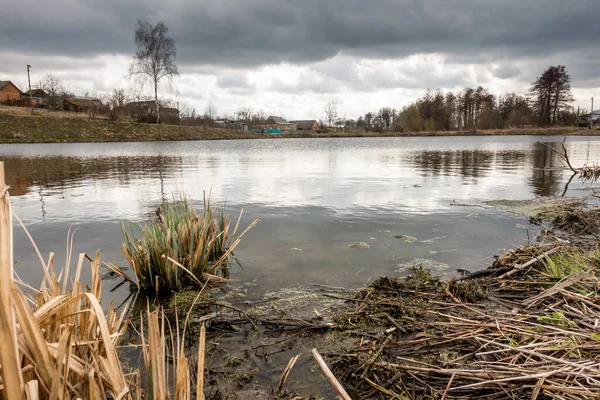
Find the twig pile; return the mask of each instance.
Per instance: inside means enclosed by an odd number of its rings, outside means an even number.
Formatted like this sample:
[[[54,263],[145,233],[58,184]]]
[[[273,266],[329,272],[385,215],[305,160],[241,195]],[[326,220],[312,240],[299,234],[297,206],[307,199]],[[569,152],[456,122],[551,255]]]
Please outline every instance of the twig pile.
[[[571,207],[567,206],[558,212],[558,214],[552,222],[553,228],[562,230],[562,231],[577,235],[592,235],[596,236],[600,231],[600,210],[597,209],[583,210],[577,207]]]
[[[519,259],[512,274],[445,284],[421,270],[416,270],[406,279],[381,279],[355,299],[356,308],[343,316],[351,322],[358,323],[368,321],[371,331],[362,335],[358,347],[344,354],[331,355],[335,373],[345,384],[358,390],[361,398],[460,399],[484,398],[497,399],[549,398],[564,399],[600,398],[600,286],[596,258],[558,280],[546,271],[544,258],[522,269],[522,258],[511,254],[512,259]],[[473,297],[474,290],[486,299],[470,303],[463,301]],[[571,250],[562,248],[556,255]]]

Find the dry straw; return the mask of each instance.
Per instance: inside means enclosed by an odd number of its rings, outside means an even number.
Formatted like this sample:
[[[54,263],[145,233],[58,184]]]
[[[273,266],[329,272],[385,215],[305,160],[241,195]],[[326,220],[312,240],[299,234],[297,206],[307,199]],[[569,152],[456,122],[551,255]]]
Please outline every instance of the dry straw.
[[[28,286],[15,279],[13,274],[11,208],[8,190],[4,180],[4,166],[0,161],[0,342],[3,348],[0,352],[0,399],[33,399],[65,400],[70,399],[168,399],[190,399],[192,393],[189,368],[182,341],[178,336],[176,344],[169,345],[166,339],[164,319],[158,311],[147,313],[148,338],[142,336],[146,375],[146,389],[141,388],[140,370],[126,371],[119,359],[117,349],[128,324],[126,320],[127,307],[119,313],[111,303],[105,310],[101,305],[102,282],[99,276],[100,262],[99,253],[92,258],[84,254],[80,255],[72,277],[68,265],[57,274],[52,253],[46,262],[40,257],[44,276],[39,290],[29,289],[27,294],[20,288]],[[81,282],[80,277],[86,263],[91,269],[92,280],[90,286]],[[175,368],[172,374],[165,373],[170,363]]]

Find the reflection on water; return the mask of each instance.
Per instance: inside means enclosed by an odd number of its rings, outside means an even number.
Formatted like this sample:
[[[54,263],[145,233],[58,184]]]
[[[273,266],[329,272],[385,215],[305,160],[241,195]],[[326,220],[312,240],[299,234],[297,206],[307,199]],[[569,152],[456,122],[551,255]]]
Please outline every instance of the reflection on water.
[[[561,163],[557,155],[548,148],[542,144],[534,144],[532,176],[530,183],[533,187],[533,193],[537,196],[550,196],[559,194],[561,187],[564,174]]]
[[[104,258],[121,264],[119,220],[144,220],[162,199],[185,193],[198,201],[209,189],[214,202],[226,202],[233,215],[245,208],[245,223],[260,217],[262,222],[248,234],[237,251],[245,269],[231,272],[236,278],[256,280],[266,289],[286,285],[333,281],[349,284],[361,284],[382,274],[394,273],[400,264],[419,258],[432,259],[449,264],[453,268],[478,268],[503,249],[526,242],[527,234],[520,220],[490,211],[452,205],[496,198],[520,199],[561,194],[569,176],[554,153],[536,141],[557,142],[558,137],[504,137],[343,139],[92,144],[0,145],[0,159],[4,161],[16,211],[28,226],[44,252],[61,250],[70,223],[81,226],[76,236],[76,251],[92,252],[100,247]],[[570,157],[575,166],[599,160],[589,159],[600,152],[600,139],[579,137],[566,142]],[[16,242],[17,258],[25,265],[36,262],[22,234]],[[396,234],[414,235],[419,241],[410,244],[392,237]],[[369,242],[370,249],[350,249],[348,243]],[[567,193],[581,193],[582,184],[575,179]],[[21,276],[36,281],[36,270],[22,269]]]

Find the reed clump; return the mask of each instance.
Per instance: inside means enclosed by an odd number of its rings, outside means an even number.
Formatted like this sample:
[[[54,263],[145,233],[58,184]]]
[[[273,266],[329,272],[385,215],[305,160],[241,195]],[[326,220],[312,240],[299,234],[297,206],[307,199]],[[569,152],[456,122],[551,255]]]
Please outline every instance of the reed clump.
[[[177,340],[168,338],[160,311],[148,312],[145,319],[148,333],[141,335],[145,370],[126,369],[119,358],[118,348],[129,323],[127,305],[119,312],[112,303],[105,307],[101,306],[102,282],[99,274],[101,263],[99,252],[92,258],[85,254],[80,255],[75,269],[71,270],[71,249],[67,247],[67,260],[64,268],[56,272],[53,252],[46,262],[32,240],[43,270],[43,280],[38,290],[15,278],[12,255],[12,222],[8,188],[5,184],[3,162],[0,164],[0,399],[16,400],[25,399],[73,400],[78,399],[107,400],[162,399],[192,399],[190,367],[184,349],[184,333],[180,336],[177,329]],[[198,363],[196,392],[199,399],[203,397],[202,377],[205,369]],[[81,281],[83,268],[88,261],[91,269],[91,283],[87,284]],[[145,377],[145,385],[142,389],[142,373]],[[200,342],[204,341],[202,328]]]
[[[177,202],[165,202],[159,209],[156,216],[142,226],[134,223],[122,223],[123,241],[122,250],[136,277],[138,287],[143,290],[152,290],[156,292],[177,291],[188,285],[200,285],[208,279],[220,279],[215,274],[224,266],[228,258],[240,241],[242,236],[259,221],[255,220],[241,235],[237,235],[241,214],[233,230],[230,232],[230,223],[228,215],[223,208],[212,208],[209,200],[205,199],[201,214],[197,213],[191,200],[184,198]]]

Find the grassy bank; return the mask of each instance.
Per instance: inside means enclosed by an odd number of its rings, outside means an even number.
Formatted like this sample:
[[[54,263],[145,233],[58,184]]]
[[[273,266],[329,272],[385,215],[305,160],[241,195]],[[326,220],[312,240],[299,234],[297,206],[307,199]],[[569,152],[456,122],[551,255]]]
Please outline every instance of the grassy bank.
[[[121,142],[144,141],[171,141],[194,140],[239,139],[249,139],[261,136],[254,133],[244,132],[237,132],[214,128],[167,125],[142,124],[133,122],[114,122],[103,119],[89,119],[76,116],[65,116],[64,112],[57,115],[43,111],[33,115],[18,115],[5,113],[0,110],[0,143],[55,143],[78,142]]]
[[[368,132],[359,130],[345,131],[334,131],[316,134],[291,134],[273,135],[234,131],[222,129],[197,126],[190,126],[142,124],[130,121],[113,122],[101,117],[94,119],[89,119],[86,114],[59,112],[49,112],[45,110],[39,110],[33,115],[28,114],[26,109],[0,106],[0,143],[54,143],[77,142],[112,142],[157,141],[210,140],[239,139],[263,139],[321,137],[380,137],[403,136],[407,137],[428,136],[468,136],[491,135],[600,135],[600,130],[590,130],[572,127],[544,128],[529,128],[494,130],[414,132]]]

